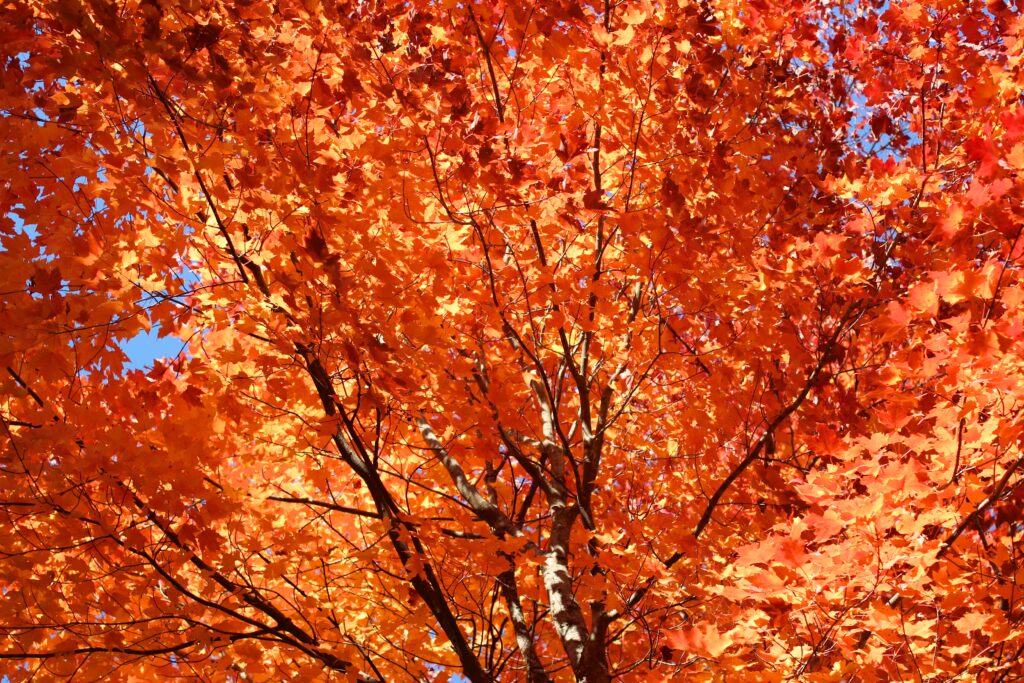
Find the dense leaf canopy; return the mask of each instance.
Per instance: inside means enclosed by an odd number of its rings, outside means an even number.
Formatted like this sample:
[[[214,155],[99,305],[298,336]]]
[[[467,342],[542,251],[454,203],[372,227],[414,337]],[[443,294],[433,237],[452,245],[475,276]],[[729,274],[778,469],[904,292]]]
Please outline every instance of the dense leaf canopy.
[[[604,681],[697,680],[761,681],[1020,680],[1024,635],[1024,452],[1024,180],[1024,22],[1020,6],[1002,0],[748,1],[530,1],[2,0],[0,47],[0,672],[10,680],[411,681]],[[136,369],[122,347],[144,332],[180,340],[180,354]]]

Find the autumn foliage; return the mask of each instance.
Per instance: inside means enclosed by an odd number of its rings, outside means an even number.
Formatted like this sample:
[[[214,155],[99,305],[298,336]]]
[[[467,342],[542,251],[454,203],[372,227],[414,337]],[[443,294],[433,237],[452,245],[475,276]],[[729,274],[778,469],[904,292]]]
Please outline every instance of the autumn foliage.
[[[1024,23],[1020,5],[997,0],[507,2],[255,0],[1,0],[0,5],[0,672],[7,680],[414,681],[653,681],[1014,681],[1024,679],[1024,179]],[[145,332],[179,340],[181,353],[138,369],[121,347]]]

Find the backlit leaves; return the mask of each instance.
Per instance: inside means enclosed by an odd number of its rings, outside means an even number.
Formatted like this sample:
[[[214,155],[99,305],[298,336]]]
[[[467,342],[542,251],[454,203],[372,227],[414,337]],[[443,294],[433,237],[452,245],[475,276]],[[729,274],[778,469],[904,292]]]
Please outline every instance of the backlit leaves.
[[[1012,681],[1020,654],[1021,404],[1022,113],[1019,11],[1006,3],[597,3],[162,3],[14,0],[4,7],[0,248],[0,488],[1,671],[10,679],[425,680],[460,673],[469,680],[863,680],[975,678]],[[134,369],[121,347],[144,331],[179,340],[180,354]]]

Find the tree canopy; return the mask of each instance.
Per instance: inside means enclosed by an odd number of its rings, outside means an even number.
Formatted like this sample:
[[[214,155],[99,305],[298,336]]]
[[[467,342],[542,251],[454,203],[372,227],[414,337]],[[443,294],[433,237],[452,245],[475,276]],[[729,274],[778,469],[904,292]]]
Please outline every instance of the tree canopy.
[[[0,672],[10,680],[407,681],[760,681],[1021,680],[1024,639],[1024,416],[1024,98],[1022,7],[1004,0],[724,1],[282,0],[3,0],[0,134]],[[180,353],[138,369],[122,347],[146,332],[180,340]]]

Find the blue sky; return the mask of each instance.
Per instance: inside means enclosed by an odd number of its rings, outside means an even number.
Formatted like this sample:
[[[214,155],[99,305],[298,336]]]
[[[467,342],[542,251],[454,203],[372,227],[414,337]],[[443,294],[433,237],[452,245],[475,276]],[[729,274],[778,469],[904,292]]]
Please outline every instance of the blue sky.
[[[170,337],[158,338],[158,327],[154,326],[150,331],[141,333],[122,345],[122,349],[128,356],[130,360],[129,366],[135,368],[144,368],[150,366],[155,359],[163,357],[174,357],[180,352],[183,344],[179,339]]]

